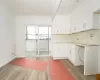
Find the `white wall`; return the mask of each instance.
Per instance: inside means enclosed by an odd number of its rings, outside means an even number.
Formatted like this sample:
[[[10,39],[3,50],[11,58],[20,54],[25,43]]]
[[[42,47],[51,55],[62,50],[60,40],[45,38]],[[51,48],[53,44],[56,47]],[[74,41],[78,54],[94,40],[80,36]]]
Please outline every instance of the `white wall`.
[[[14,22],[15,18],[14,15],[15,17],[14,12],[11,6],[12,6],[10,2],[9,4],[9,1],[5,0],[1,0],[0,3],[0,67],[4,65],[9,62],[9,61],[13,59],[14,55],[13,57],[12,53],[14,50],[13,51],[14,43]]]
[[[26,26],[29,25],[35,25],[33,24],[40,25],[51,25],[50,20],[52,19],[50,17],[46,16],[16,16],[16,53],[18,57],[25,57],[25,34]]]

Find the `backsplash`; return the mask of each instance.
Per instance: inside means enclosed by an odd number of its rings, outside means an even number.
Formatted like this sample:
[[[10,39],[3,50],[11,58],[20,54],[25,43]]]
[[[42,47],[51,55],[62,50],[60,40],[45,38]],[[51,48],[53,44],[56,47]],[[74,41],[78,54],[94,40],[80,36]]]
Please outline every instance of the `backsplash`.
[[[76,33],[69,35],[52,35],[52,41],[55,42],[68,42],[80,44],[92,44],[96,45],[100,44],[100,30],[90,30],[88,31],[87,31]]]

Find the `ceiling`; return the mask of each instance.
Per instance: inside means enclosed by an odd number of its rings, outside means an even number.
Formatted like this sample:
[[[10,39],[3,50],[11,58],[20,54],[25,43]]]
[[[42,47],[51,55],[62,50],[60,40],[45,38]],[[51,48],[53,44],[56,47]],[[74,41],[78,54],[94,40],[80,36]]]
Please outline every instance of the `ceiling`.
[[[42,15],[51,16],[53,12],[53,9],[57,1],[58,0],[16,0],[16,10],[17,14],[21,14],[30,15]]]
[[[47,16],[51,16],[55,13],[57,8],[58,2],[60,2],[60,0],[16,0],[16,11],[17,15],[32,15]],[[62,2],[58,11],[59,14],[66,14],[72,11],[77,4],[78,2],[77,1],[79,0],[62,0]]]
[[[71,13],[82,0],[62,0],[62,2],[61,3],[58,11],[57,14],[64,15]]]

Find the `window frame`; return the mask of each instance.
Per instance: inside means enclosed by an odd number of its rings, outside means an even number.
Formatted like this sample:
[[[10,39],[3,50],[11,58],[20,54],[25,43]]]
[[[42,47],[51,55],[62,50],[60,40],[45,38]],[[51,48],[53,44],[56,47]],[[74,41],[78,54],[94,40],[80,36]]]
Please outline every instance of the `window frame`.
[[[40,25],[38,25],[38,33],[36,34],[28,34],[28,26],[30,25],[27,25],[26,28],[26,35],[25,39],[27,40],[38,40],[36,39],[29,39],[28,36],[29,35],[33,35],[34,36],[38,35],[40,38],[41,33],[40,35],[39,32],[39,27]],[[43,35],[48,35],[48,38],[46,39],[39,39],[42,40],[51,40],[51,38],[49,32],[49,27],[52,28],[50,27],[52,26],[48,26],[48,34],[41,34]],[[41,27],[44,26],[42,27],[47,27],[45,26],[41,25]],[[34,25],[33,24],[33,26],[34,26]],[[36,26],[37,26],[37,25],[36,24]],[[45,36],[45,37],[46,37],[47,36]]]

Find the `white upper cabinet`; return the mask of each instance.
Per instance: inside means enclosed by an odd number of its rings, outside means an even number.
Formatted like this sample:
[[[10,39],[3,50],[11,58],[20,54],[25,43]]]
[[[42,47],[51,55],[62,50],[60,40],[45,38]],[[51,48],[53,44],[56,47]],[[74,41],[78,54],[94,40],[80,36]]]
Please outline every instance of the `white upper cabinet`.
[[[100,29],[100,12],[96,13],[94,13],[93,16],[93,25],[96,29]]]
[[[97,3],[100,3],[100,0],[94,0],[90,1],[88,0],[83,0],[85,1],[81,1],[83,2],[81,3],[72,11],[71,16],[71,33],[74,33],[84,31],[95,29],[96,29],[100,28],[100,4]]]
[[[82,9],[78,7],[79,8],[77,8],[72,12],[71,17],[71,33],[74,33],[88,30],[96,28],[95,27],[94,25],[93,27],[93,15],[91,11],[90,13],[85,10],[87,9],[82,8],[84,9]],[[84,5],[84,7],[85,7],[85,6]]]
[[[52,30],[52,34],[70,34],[70,15],[64,16],[60,15],[56,15],[53,21]]]

